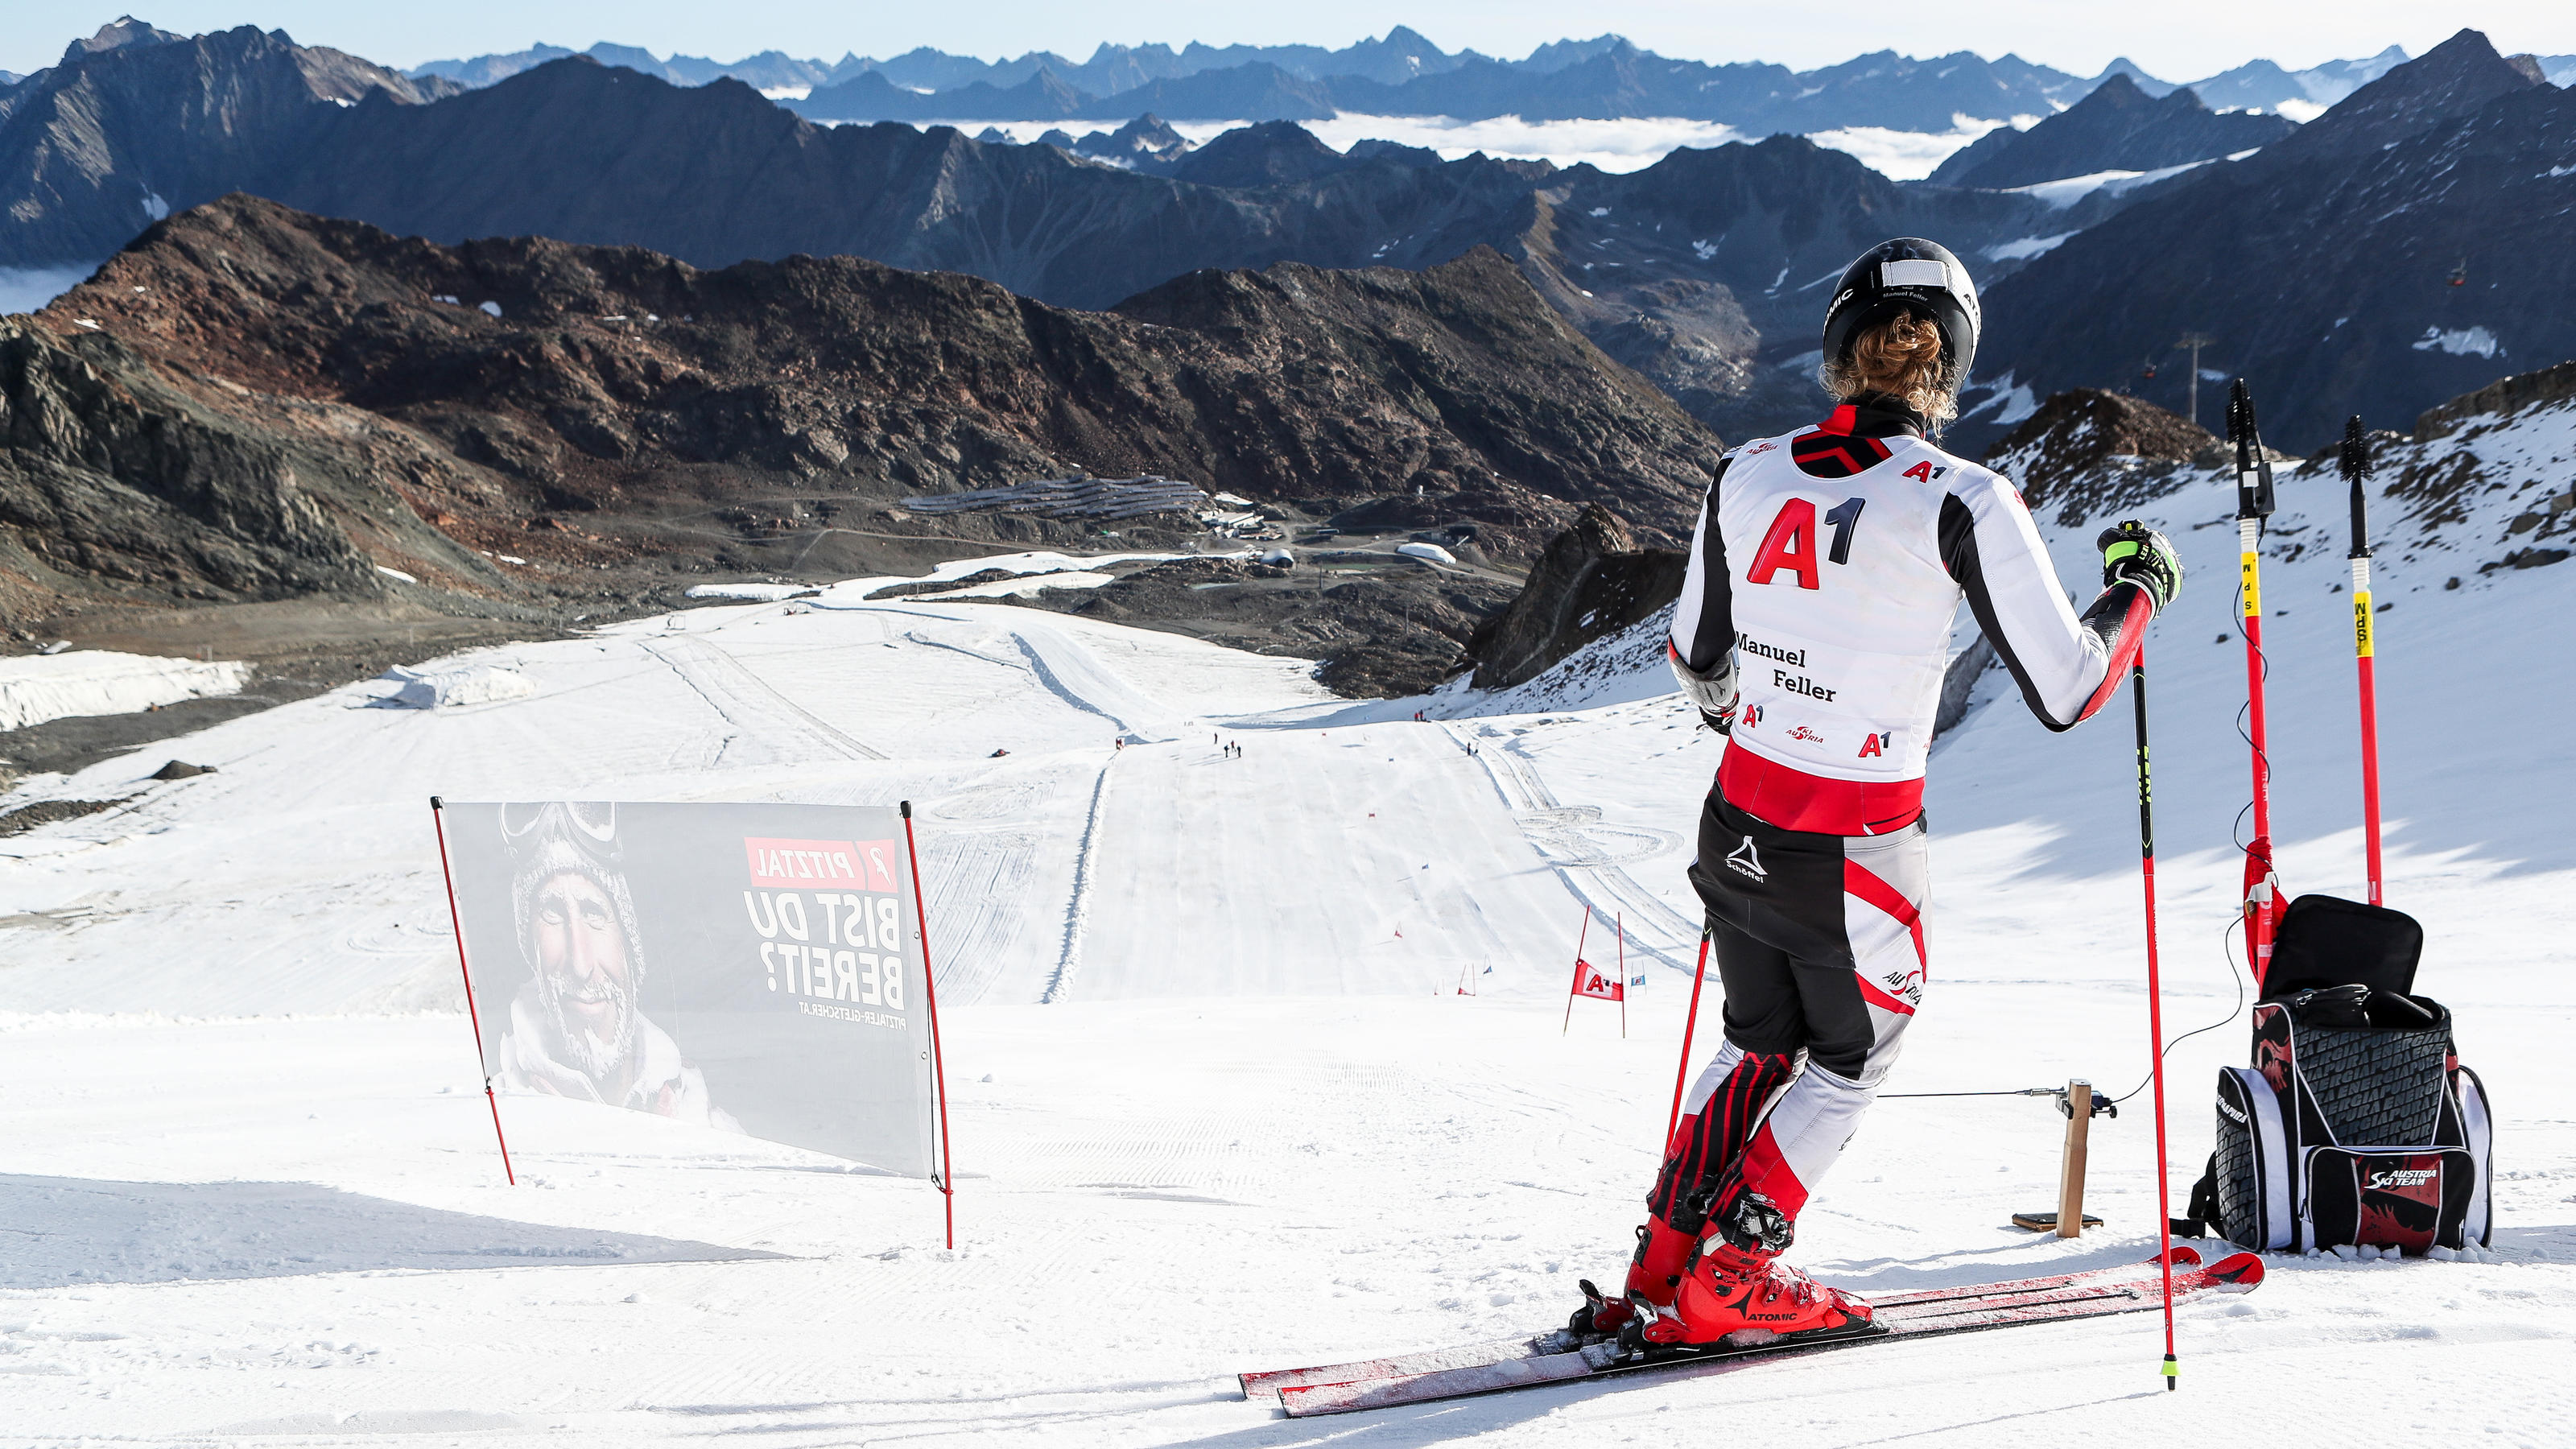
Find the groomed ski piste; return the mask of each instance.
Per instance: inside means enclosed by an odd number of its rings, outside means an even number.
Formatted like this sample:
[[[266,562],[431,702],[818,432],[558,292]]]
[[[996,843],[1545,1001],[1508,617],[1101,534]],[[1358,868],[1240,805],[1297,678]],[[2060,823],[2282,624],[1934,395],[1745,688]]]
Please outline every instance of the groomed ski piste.
[[[1292,661],[995,602],[862,599],[867,580],[808,597],[718,604],[439,663],[518,677],[437,708],[393,708],[394,681],[350,687],[19,788],[8,800],[133,798],[0,844],[0,1443],[646,1445],[755,1433],[763,1444],[1641,1444],[2348,1444],[2361,1437],[2548,1446],[2576,1422],[2576,1011],[2564,986],[2576,900],[2564,621],[2576,613],[2576,566],[2494,570],[2511,519],[2576,481],[2576,404],[2477,443],[2499,481],[2436,527],[2399,499],[2380,507],[2380,668],[2391,900],[2428,928],[2420,990],[2445,1002],[2498,1110],[2494,1246],[2470,1260],[2275,1259],[2261,1292],[2185,1306],[2179,1393],[2163,1392],[2154,1313],[1300,1422],[1239,1397],[1234,1374],[1509,1337],[1562,1323],[1581,1277],[1617,1281],[1666,1121],[1697,913],[1682,872],[1719,750],[1660,679],[1650,633],[1606,641],[1513,694],[1358,703],[1329,697]],[[959,1248],[943,1250],[934,1190],[784,1147],[557,1099],[502,1098],[520,1185],[505,1186],[461,995],[426,799],[918,801],[953,1108]],[[2090,1081],[2124,1096],[2149,1063],[2128,704],[2063,737],[2041,730],[1998,674],[1932,760],[1932,985],[1891,1092],[1973,1092]],[[2011,1212],[2055,1208],[2060,1119],[2044,1099],[1883,1099],[1802,1221],[1794,1261],[1837,1285],[1885,1294],[2137,1262],[2155,1250],[2151,1115],[2141,1094],[2093,1131],[2088,1206],[2106,1225],[2072,1243],[2011,1229]],[[2176,1210],[2210,1144],[2214,1071],[2247,1051],[2231,943],[2246,774],[2229,481],[2213,474],[2137,510],[2184,549],[2190,581],[2149,642],[2169,1033],[2226,1020],[2170,1054]],[[2266,572],[2278,832],[2288,886],[2359,896],[2362,868],[2341,484],[2285,474]],[[1625,920],[1630,1009],[1564,997],[1583,907]],[[2044,522],[2066,581],[2089,593],[2096,519]],[[173,757],[218,773],[147,782]],[[1616,959],[1600,916],[1586,954]]]

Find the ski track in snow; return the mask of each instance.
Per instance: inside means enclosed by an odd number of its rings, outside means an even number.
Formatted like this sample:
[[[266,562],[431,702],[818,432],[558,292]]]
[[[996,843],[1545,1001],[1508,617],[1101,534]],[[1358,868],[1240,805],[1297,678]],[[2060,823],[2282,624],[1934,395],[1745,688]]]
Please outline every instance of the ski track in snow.
[[[1083,942],[1082,935],[1090,903],[1100,831],[1101,805],[1107,792],[1110,775],[1110,762],[1104,762],[1096,777],[1084,825],[1076,847],[1073,888],[1065,911],[1062,948],[1057,965],[1039,1000],[1049,1005],[1066,999],[1079,972]]]
[[[1669,855],[1684,838],[1676,832],[1649,827],[1603,827],[1599,807],[1562,807],[1517,741],[1495,731],[1504,760],[1479,749],[1475,757],[1504,801],[1514,809],[1518,824],[1574,897],[1591,910],[1593,917],[1617,927],[1625,921],[1628,945],[1681,971],[1695,970],[1699,923],[1640,885],[1624,868],[1626,862]],[[1616,854],[1599,840],[1604,834],[1642,842]],[[1443,725],[1464,752],[1466,745],[1455,727]]]
[[[666,663],[726,721],[759,741],[781,763],[801,763],[814,758],[885,759],[884,753],[859,742],[773,689],[716,644],[691,634],[647,642],[645,649]]]
[[[1617,1007],[1562,998],[1585,904],[1686,972],[1698,910],[1682,870],[1721,745],[1623,643],[1520,690],[1521,715],[1462,698],[1362,704],[1329,698],[1292,662],[1066,616],[913,601],[726,604],[458,658],[520,671],[536,695],[467,709],[383,710],[345,689],[17,789],[7,800],[130,798],[122,807],[0,841],[0,1384],[0,1443],[647,1445],[747,1433],[787,1449],[863,1443],[1629,1445],[1720,1422],[1815,1446],[2208,1443],[2259,1420],[2273,1443],[2348,1445],[2360,1425],[2426,1426],[2495,1445],[2547,1445],[2576,1414],[2576,1132],[2563,975],[2576,872],[2560,822],[2569,677],[2529,628],[2576,606],[2576,567],[2477,572],[2510,545],[2507,523],[2576,480],[2576,408],[2566,429],[2494,444],[2507,486],[2439,525],[2383,510],[2380,659],[2392,899],[2431,932],[2422,989],[2446,1001],[2500,1111],[2493,1262],[2277,1261],[2262,1291],[2183,1312],[2181,1394],[2160,1392],[2155,1315],[1627,1384],[1577,1385],[1308,1426],[1236,1399],[1233,1372],[1490,1338],[1561,1322],[1579,1276],[1616,1280],[1664,1129],[1687,986],[1660,972]],[[773,800],[918,805],[951,1088],[961,1247],[941,1249],[934,1192],[816,1155],[551,1098],[502,1099],[521,1186],[502,1182],[421,797]],[[2147,1068],[2127,710],[2050,737],[1992,682],[1933,760],[1932,984],[1894,1092],[2134,1084]],[[2055,1202],[2059,1119],[2044,1101],[1883,1099],[1800,1223],[1799,1263],[1860,1291],[1893,1291],[2137,1260],[2148,1251],[2156,1190],[2144,1100],[2095,1126],[2088,1207],[2108,1225],[2074,1243],[2018,1234],[2004,1217]],[[2246,787],[2226,479],[2213,477],[2137,511],[2184,549],[2192,581],[2151,642],[2168,1031],[2219,1020],[2236,1000],[2224,950],[2238,861],[2226,842]],[[2351,680],[2337,484],[2284,478],[2266,577],[2282,863],[2291,887],[2358,893]],[[2168,1064],[2177,1194],[2207,1150],[2213,1071],[2244,1056],[2243,1020],[2176,1044]],[[2086,580],[2095,520],[2044,523],[2066,580]],[[165,784],[141,778],[174,752],[221,773]],[[1102,759],[1104,722],[1143,741]]]

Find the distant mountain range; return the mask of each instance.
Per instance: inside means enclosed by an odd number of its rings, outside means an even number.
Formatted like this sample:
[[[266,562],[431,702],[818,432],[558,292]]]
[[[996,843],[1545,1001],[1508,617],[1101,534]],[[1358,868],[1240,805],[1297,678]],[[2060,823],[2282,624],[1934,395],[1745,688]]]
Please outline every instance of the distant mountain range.
[[[783,90],[831,85],[873,72],[904,91],[936,91],[980,84],[1008,89],[1047,71],[1067,86],[1103,96],[1159,81],[1262,62],[1306,81],[1339,75],[1394,84],[1482,58],[1472,51],[1447,54],[1412,30],[1399,25],[1383,37],[1335,50],[1317,46],[1188,45],[1177,51],[1166,45],[1100,45],[1086,63],[1041,50],[993,63],[923,47],[883,61],[846,53],[839,61],[801,60],[770,50],[731,63],[678,54],[665,61],[638,47],[599,43],[580,53],[607,64],[622,65],[681,85],[701,85],[718,78],[735,78],[762,90]],[[410,71],[413,76],[442,76],[472,86],[488,85],[534,66],[577,53],[564,47],[542,44],[517,52],[429,62]],[[1590,42],[1565,41],[1542,47],[1522,64],[1536,71],[1552,70],[1607,47],[1616,37]]]
[[[2271,60],[2259,59],[2202,80],[2179,85],[2159,80],[2121,61],[2111,68],[2122,71],[2148,96],[2161,97],[2180,87],[2194,91],[2206,105],[2217,110],[2279,110],[2289,106],[2294,119],[2307,119],[2409,59],[2402,47],[2393,45],[2365,60],[2334,60],[2299,72],[2286,71]]]
[[[1884,51],[1804,73],[1765,63],[1710,64],[1661,56],[1614,35],[1549,43],[1516,62],[1441,47],[1400,25],[1382,37],[1334,50],[1316,46],[1100,45],[1085,62],[1041,50],[993,62],[924,48],[885,60],[848,54],[831,63],[768,51],[730,63],[603,43],[581,53],[686,86],[727,76],[784,98],[803,114],[832,121],[1124,121],[1149,112],[1171,120],[1312,120],[1342,112],[1479,119],[1513,114],[1527,119],[1673,117],[1718,121],[1756,132],[1807,132],[1850,125],[1946,132],[1959,116],[1992,121],[2045,116],[2071,104],[2113,75],[2126,75],[2151,98],[2190,88],[2214,110],[2262,110],[2305,120],[2407,58],[2402,48],[2291,72],[2262,59],[2195,82],[2160,81],[2122,57],[2089,79],[2007,55],[1992,62],[1967,52],[1920,60]],[[526,51],[430,62],[409,72],[481,87],[575,51],[541,44]],[[2543,58],[2576,74],[2576,56]]]
[[[1168,119],[1319,119],[1342,113],[1483,119],[1511,114],[1528,120],[1669,117],[1721,122],[1753,133],[1806,133],[1856,125],[1941,133],[1970,120],[2003,121],[2049,115],[2077,101],[2110,76],[2126,74],[2160,96],[2178,87],[2147,76],[2124,58],[2090,79],[2007,56],[1991,61],[1967,52],[1921,60],[1883,51],[1803,73],[1766,63],[1711,64],[1663,57],[1612,35],[1511,63],[1469,54],[1426,57],[1415,74],[1396,79],[1295,68],[1266,57],[1154,77],[1112,89],[1095,89],[1050,66],[996,73],[926,91],[873,68],[838,77],[786,105],[825,120],[1122,120],[1149,110]],[[2338,97],[2366,79],[2377,62],[2340,62],[2299,73],[2248,66],[2219,77],[2234,107],[2316,112],[2319,95]]]
[[[731,78],[689,87],[575,56],[470,91],[443,77],[413,78],[251,28],[186,39],[132,25],[108,31],[0,97],[0,268],[79,264],[113,251],[153,219],[239,191],[449,244],[498,235],[644,247],[705,268],[806,253],[977,275],[1054,306],[1102,309],[1201,268],[1435,266],[1482,244],[1506,256],[1557,313],[1724,435],[1774,431],[1812,409],[1817,292],[1862,248],[1893,233],[1939,236],[1970,262],[1988,296],[1990,328],[1960,446],[1999,436],[2043,393],[2068,386],[2129,387],[2179,407],[2185,370],[2169,344],[2188,330],[2214,335],[2202,364],[2300,392],[2283,425],[2323,430],[2349,404],[2398,418],[2507,369],[2576,352],[2563,299],[2576,291],[2562,239],[2576,168],[2541,61],[2500,57],[2473,31],[2378,77],[2303,129],[2281,116],[2213,112],[2190,90],[2154,96],[2124,70],[2025,131],[1997,131],[1956,157],[1939,184],[1894,182],[1846,154],[1795,136],[1674,153],[1626,175],[1367,142],[1338,151],[1290,120],[1236,129],[1197,149],[1155,115],[1078,139],[1062,128],[1033,146],[936,127],[810,124]],[[1579,85],[1638,64],[1639,52],[1616,43],[1553,55],[1541,79]],[[1156,95],[1261,66],[1283,94],[1313,83],[1261,61],[1147,84]],[[1501,63],[1473,58],[1405,85],[1468,84]],[[1865,64],[1843,76],[1854,96],[1870,90]]]
[[[986,144],[941,127],[811,125],[730,79],[691,89],[573,57],[425,106],[414,87],[454,84],[377,76],[353,104],[292,84],[300,54],[275,38],[245,29],[183,43],[103,50],[1,100],[0,171],[0,266],[75,261],[111,250],[152,218],[240,191],[446,243],[517,234],[648,248],[706,267],[799,254],[863,256],[905,267],[973,273],[1054,305],[1103,309],[1190,271],[1299,261],[1323,267],[1434,266],[1482,243],[1509,256],[1560,314],[1714,426],[1736,432],[1810,388],[1798,372],[1759,365],[1766,338],[1803,334],[1814,297],[1797,289],[1894,227],[1936,230],[1970,253],[2038,234],[2064,214],[2031,196],[1901,187],[1848,156],[1794,138],[1674,156],[1629,177],[1378,145],[1337,153],[1291,123],[1252,128],[1167,160],[1174,137],[1127,127],[1139,149],[1126,167],[1092,164],[1051,145]],[[262,76],[263,105],[172,115],[168,74],[179,61],[207,74]],[[81,192],[49,186],[55,156],[81,145],[113,155],[110,182]],[[84,127],[92,112],[137,123]],[[39,97],[89,97],[70,109]]]

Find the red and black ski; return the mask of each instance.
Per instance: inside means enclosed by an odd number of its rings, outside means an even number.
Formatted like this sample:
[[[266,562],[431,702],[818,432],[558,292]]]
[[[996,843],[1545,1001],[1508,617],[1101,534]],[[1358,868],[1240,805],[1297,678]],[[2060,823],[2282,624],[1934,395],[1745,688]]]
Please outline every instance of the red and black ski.
[[[1276,1397],[1288,1417],[1304,1417],[1433,1401],[1552,1383],[1713,1363],[1764,1360],[1898,1338],[1916,1338],[2154,1309],[2162,1302],[2162,1283],[2156,1260],[2104,1270],[1892,1295],[1871,1300],[1877,1319],[1871,1328],[1627,1357],[1608,1339],[1577,1346],[1565,1332],[1310,1368],[1241,1375],[1246,1398]],[[2251,1253],[2236,1253],[2203,1267],[2196,1250],[2180,1245],[2173,1250],[2175,1300],[2210,1292],[2248,1292],[2263,1279],[2262,1261]]]

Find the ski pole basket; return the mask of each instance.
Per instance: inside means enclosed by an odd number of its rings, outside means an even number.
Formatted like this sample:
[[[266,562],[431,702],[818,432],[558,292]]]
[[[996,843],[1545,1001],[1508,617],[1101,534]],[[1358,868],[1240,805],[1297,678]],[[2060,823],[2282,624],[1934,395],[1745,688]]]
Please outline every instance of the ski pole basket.
[[[2292,903],[2282,920],[2265,997],[2254,1007],[2252,1065],[2219,1073],[2215,1152],[2192,1198],[2190,1231],[2213,1222],[2227,1239],[2250,1249],[2300,1252],[2351,1246],[2396,1248],[2408,1255],[2489,1243],[2492,1123],[2481,1081],[2458,1061],[2448,1009],[2411,991],[2423,937],[2419,924],[2398,911],[2309,894]]]

